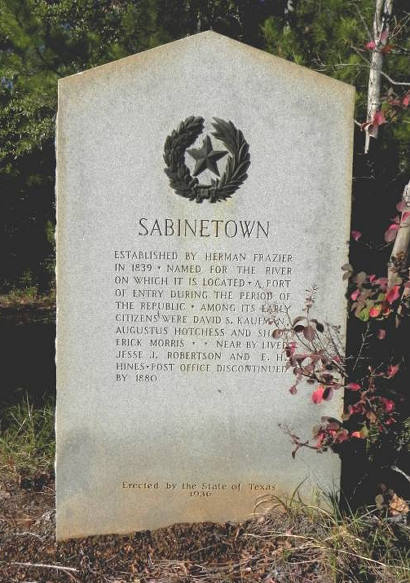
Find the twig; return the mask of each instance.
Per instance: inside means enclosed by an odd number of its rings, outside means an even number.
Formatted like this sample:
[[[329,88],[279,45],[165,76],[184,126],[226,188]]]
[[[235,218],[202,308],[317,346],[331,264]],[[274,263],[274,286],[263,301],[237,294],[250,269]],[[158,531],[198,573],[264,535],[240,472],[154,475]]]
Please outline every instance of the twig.
[[[341,63],[325,66],[327,65],[323,65],[320,69],[315,69],[318,71],[324,71],[330,68],[337,69],[348,67],[364,68],[368,69],[372,66],[369,60],[361,54],[360,50],[352,46],[351,48],[359,55],[366,64],[354,63]],[[401,86],[410,86],[410,82],[398,81],[391,78],[388,74],[383,71],[380,71],[380,74],[388,80],[392,85]]]
[[[32,536],[39,539],[40,541],[44,541],[46,537],[43,537],[39,535],[36,533],[26,531],[24,532],[14,532],[8,535],[9,536],[11,537],[16,536]]]
[[[357,367],[358,363],[361,358],[361,355],[366,344],[367,338],[369,334],[369,330],[370,326],[367,322],[365,331],[362,335],[362,341],[359,352],[355,360],[354,366],[353,367],[353,371],[355,371]]]
[[[383,71],[380,71],[381,75],[385,77],[392,85],[403,86],[410,86],[410,82],[405,82],[395,81],[387,74]]]
[[[397,472],[404,476],[410,483],[410,476],[408,475],[402,470],[396,466],[391,466],[391,468],[392,470]]]
[[[334,550],[337,553],[341,553],[354,557],[358,558],[367,562],[368,562],[380,565],[384,568],[388,567],[387,566],[386,564],[380,561],[378,561],[369,557],[364,556],[353,552],[347,551],[339,548]],[[406,571],[410,571],[410,568],[406,567],[403,566],[402,569]],[[321,550],[326,550],[326,548],[320,547],[318,547],[323,549]]]
[[[68,576],[75,580],[78,580],[70,573],[78,572],[78,569],[70,567],[63,566],[57,565],[52,565],[40,563],[34,563],[16,562],[12,562],[11,565],[16,566],[20,566],[32,568],[45,568],[52,569],[65,572]]]

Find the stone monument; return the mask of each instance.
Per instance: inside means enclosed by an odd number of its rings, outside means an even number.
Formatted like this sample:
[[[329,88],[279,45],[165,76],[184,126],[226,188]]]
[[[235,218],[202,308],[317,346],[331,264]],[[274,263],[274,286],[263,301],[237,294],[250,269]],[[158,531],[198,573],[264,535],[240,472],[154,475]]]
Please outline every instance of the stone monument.
[[[338,489],[340,467],[337,456],[301,450],[293,461],[289,439],[278,425],[285,422],[307,436],[322,414],[341,415],[341,394],[319,409],[306,395],[290,396],[291,375],[286,371],[282,340],[273,338],[268,316],[273,311],[279,323],[302,308],[307,287],[318,286],[317,306],[322,318],[344,327],[345,299],[340,267],[345,263],[349,233],[354,88],[212,32],[205,32],[60,80],[57,130],[58,310],[57,356],[57,539],[151,529],[179,522],[238,520],[251,516],[259,496],[290,494],[302,481],[301,494],[309,501],[320,491]]]

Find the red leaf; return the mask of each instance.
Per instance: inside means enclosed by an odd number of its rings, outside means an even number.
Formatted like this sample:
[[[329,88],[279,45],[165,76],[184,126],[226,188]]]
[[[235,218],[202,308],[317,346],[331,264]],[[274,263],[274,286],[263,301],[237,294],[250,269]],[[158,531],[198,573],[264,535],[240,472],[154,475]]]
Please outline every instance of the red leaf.
[[[369,50],[374,50],[376,46],[376,43],[373,41],[371,41],[369,42],[364,46]]]
[[[357,241],[361,238],[362,234],[361,232],[356,230],[352,230],[351,234],[353,239],[356,241]]]
[[[325,390],[325,388],[321,385],[319,385],[317,389],[312,393],[312,400],[315,404],[319,404],[323,399],[323,394]]]
[[[388,279],[383,277],[384,278],[378,278],[376,281],[376,282],[380,287],[381,290],[384,291],[387,289]]]
[[[389,304],[393,304],[400,296],[400,287],[399,285],[395,285],[387,292],[386,299]]]
[[[386,54],[390,53],[392,51],[393,47],[393,45],[386,44],[381,50],[381,53]]]
[[[296,348],[296,342],[291,342],[286,345],[285,350],[286,356],[289,358],[293,356],[295,352]]]
[[[380,399],[383,405],[386,412],[389,413],[393,411],[395,407],[395,403],[392,400],[382,397]]]
[[[382,309],[382,305],[380,304],[375,306],[374,306],[370,309],[369,313],[370,317],[375,318],[376,318],[379,316]]]
[[[375,112],[372,122],[373,127],[377,127],[386,123],[386,120],[384,114],[382,110],[379,110]]]
[[[394,223],[389,226],[389,227],[385,233],[384,236],[385,241],[388,243],[392,242],[396,238],[398,229],[399,229],[399,225],[395,223]]]
[[[358,298],[360,294],[360,290],[358,289],[357,289],[350,295],[352,296],[350,296],[353,301],[356,301]]]
[[[304,336],[308,341],[312,341],[313,340],[315,335],[315,331],[313,327],[312,326],[308,326],[304,328],[303,332]]]
[[[403,97],[402,103],[403,107],[408,107],[408,106],[410,102],[410,92]]]
[[[361,390],[361,385],[357,383],[350,383],[345,387],[348,389],[352,391],[357,391]]]
[[[342,429],[337,435],[335,440],[337,443],[341,443],[347,440],[348,440],[348,432],[346,429]]]
[[[387,378],[392,378],[396,375],[399,370],[399,366],[398,364],[396,365],[389,365],[387,373]]]

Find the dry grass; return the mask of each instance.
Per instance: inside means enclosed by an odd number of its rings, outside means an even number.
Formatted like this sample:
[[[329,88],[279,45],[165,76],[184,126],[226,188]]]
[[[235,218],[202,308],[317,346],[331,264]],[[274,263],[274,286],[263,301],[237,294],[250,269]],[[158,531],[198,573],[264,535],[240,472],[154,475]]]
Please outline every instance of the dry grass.
[[[50,398],[41,406],[35,408],[26,395],[20,403],[9,407],[2,413],[0,420],[0,471],[2,470],[14,473],[16,477],[29,476],[37,473],[48,472],[53,469],[54,459],[54,402]]]
[[[16,289],[9,292],[9,293],[0,295],[0,307],[5,308],[20,308],[29,307],[33,309],[50,308],[55,308],[55,290],[51,290],[48,294],[40,294],[35,286],[27,287],[21,289]]]
[[[51,482],[39,491],[14,491],[8,486],[8,496],[5,506],[8,510],[1,518],[2,541],[0,545],[0,580],[14,582],[74,581],[88,583],[180,583],[251,582],[258,581],[266,583],[332,583],[337,581],[356,583],[406,583],[410,577],[410,564],[405,554],[409,541],[409,529],[404,523],[378,516],[374,510],[365,514],[339,518],[318,508],[309,507],[295,501],[289,506],[279,503],[263,516],[238,524],[215,524],[177,525],[151,532],[136,533],[127,537],[113,536],[90,537],[56,544],[54,538],[53,490]]]

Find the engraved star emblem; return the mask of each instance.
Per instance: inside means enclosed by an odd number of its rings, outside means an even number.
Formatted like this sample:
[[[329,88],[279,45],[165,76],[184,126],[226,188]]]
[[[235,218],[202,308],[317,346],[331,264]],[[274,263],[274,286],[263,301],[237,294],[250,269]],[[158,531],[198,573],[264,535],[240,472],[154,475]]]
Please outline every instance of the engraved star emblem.
[[[208,169],[218,176],[220,176],[216,162],[228,153],[227,151],[218,151],[214,150],[209,136],[206,136],[203,141],[201,148],[186,150],[196,162],[193,176],[197,176],[205,170]]]

